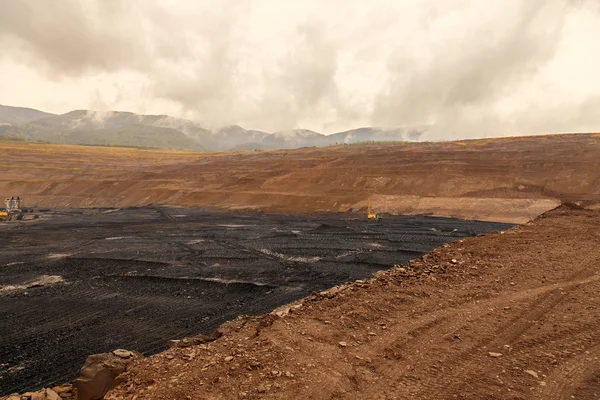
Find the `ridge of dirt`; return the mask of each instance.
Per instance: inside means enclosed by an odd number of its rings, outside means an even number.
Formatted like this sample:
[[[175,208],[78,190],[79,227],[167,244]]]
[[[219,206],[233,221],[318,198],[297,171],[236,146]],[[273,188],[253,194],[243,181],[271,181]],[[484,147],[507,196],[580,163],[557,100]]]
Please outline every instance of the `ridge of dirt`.
[[[440,248],[406,265],[375,273],[372,278],[336,287],[309,297],[262,317],[242,317],[220,327],[222,336],[214,342],[183,348],[174,348],[135,363],[121,378],[124,382],[107,395],[108,399],[314,399],[562,399],[572,398],[591,399],[600,396],[600,257],[597,249],[600,238],[600,212],[580,209],[567,205],[545,214],[531,223],[502,232],[463,239]]]
[[[78,208],[142,206],[156,204],[229,210],[258,210],[282,213],[296,213],[366,211],[368,197],[375,212],[380,213],[447,216],[491,221],[524,223],[564,201],[600,204],[600,170],[597,166],[600,155],[600,136],[591,134],[567,134],[473,140],[457,142],[368,144],[274,151],[250,151],[226,153],[203,153],[4,142],[0,142],[1,161],[0,195],[20,195],[28,207]]]

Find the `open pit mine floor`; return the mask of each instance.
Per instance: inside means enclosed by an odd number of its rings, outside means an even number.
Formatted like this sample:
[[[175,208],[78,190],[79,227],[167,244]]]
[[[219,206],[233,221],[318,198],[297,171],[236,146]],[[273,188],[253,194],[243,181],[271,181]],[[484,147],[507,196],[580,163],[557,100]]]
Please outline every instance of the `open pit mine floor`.
[[[369,279],[338,287],[311,296],[267,316],[238,319],[222,326],[223,336],[212,342],[185,348],[173,348],[151,357],[135,361],[120,378],[122,383],[106,396],[107,400],[244,399],[317,399],[522,400],[529,399],[550,400],[567,399],[592,400],[600,398],[600,212],[563,207],[547,213],[533,222],[498,233],[463,239],[448,244],[402,266],[377,272]]]
[[[164,350],[169,339],[178,339],[198,333],[210,333],[220,325],[241,315],[257,315],[341,283],[367,278],[377,271],[404,263],[446,243],[477,234],[508,229],[511,225],[444,218],[391,216],[377,222],[367,221],[365,216],[353,214],[327,214],[304,216],[258,213],[230,213],[166,207],[144,207],[124,209],[77,209],[42,212],[38,220],[0,224],[0,396],[73,380],[88,355],[124,348],[148,355]]]

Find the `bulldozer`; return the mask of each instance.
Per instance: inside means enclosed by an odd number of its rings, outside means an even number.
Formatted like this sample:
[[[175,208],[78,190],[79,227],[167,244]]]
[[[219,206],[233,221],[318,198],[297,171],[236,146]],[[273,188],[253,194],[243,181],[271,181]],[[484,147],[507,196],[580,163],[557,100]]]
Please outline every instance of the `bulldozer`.
[[[368,199],[368,205],[367,216],[368,220],[379,220],[382,218],[375,213],[373,213],[372,214],[370,196]]]
[[[4,221],[21,220],[23,219],[23,212],[21,208],[21,201],[20,197],[13,197],[5,199],[5,209],[0,210],[0,221]]]

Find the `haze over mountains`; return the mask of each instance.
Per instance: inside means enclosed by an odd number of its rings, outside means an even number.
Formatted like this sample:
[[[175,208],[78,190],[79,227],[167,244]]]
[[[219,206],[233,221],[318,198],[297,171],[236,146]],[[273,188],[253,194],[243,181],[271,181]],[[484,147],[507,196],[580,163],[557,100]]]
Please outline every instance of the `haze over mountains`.
[[[77,110],[60,115],[52,114],[32,109],[0,105],[0,139],[62,144],[100,145],[105,146],[127,146],[147,148],[179,149],[205,151],[241,150],[258,149],[287,149],[314,146],[325,146],[335,144],[346,144],[369,141],[418,141],[424,130],[412,129],[383,129],[368,127],[327,135],[308,130],[300,129],[270,133],[256,130],[249,130],[237,125],[229,126],[214,130],[206,129],[196,122],[166,115],[141,115],[129,112],[110,111],[104,112]]]

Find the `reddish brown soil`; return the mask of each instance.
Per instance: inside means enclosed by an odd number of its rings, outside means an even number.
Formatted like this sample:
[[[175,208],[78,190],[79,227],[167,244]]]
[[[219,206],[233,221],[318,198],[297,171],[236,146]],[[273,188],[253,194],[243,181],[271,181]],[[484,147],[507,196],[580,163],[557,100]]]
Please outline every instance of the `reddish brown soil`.
[[[314,295],[297,304],[288,315],[283,312],[260,318],[236,320],[223,327],[224,336],[211,343],[170,350],[138,362],[123,376],[124,382],[109,395],[110,399],[294,399],[592,399],[600,397],[600,280],[600,212],[563,207],[546,214],[529,224],[500,233],[465,239],[443,247],[403,267],[377,273],[373,278]]]
[[[600,202],[600,134],[574,134],[480,140],[460,142],[338,146],[281,151],[226,153],[199,153],[73,146],[44,145],[4,142],[0,143],[0,196],[20,195],[29,206],[58,207],[118,207],[144,205],[151,203],[226,209],[258,209],[279,212],[306,213],[317,211],[365,211],[369,195],[375,211],[408,214],[426,214],[511,222],[525,222],[564,201],[583,201],[590,204]]]

